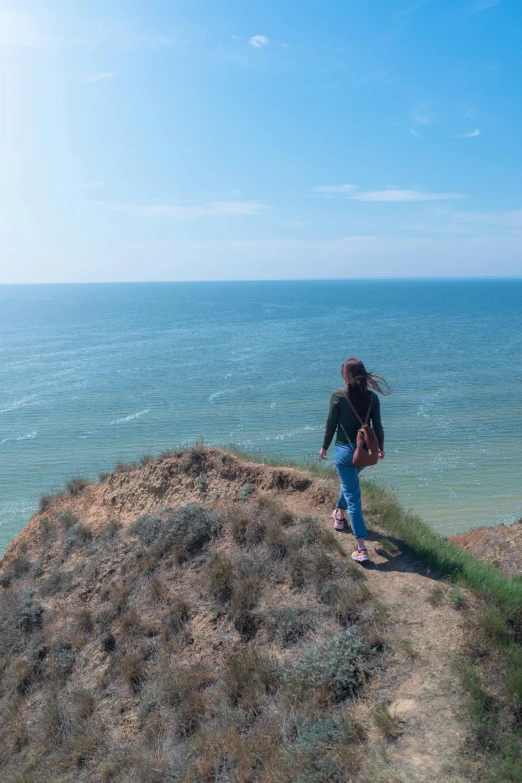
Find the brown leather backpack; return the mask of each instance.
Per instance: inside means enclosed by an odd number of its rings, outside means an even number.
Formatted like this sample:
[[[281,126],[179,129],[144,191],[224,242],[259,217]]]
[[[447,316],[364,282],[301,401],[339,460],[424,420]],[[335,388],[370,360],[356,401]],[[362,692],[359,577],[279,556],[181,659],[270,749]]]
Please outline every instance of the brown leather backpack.
[[[367,414],[364,422],[362,421],[349,398],[348,394],[342,389],[340,389],[351,408],[361,425],[358,431],[356,441],[356,447],[352,458],[352,462],[355,466],[362,467],[367,467],[377,464],[379,457],[380,448],[378,439],[374,429],[368,423],[373,402],[373,392]],[[353,446],[340,420],[339,418],[339,423],[350,445]]]

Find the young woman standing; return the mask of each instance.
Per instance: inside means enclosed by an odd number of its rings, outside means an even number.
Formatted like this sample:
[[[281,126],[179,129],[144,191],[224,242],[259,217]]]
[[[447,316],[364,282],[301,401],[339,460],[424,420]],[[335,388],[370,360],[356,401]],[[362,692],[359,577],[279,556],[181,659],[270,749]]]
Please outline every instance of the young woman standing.
[[[337,431],[334,453],[334,462],[341,484],[339,499],[333,514],[335,530],[341,531],[345,528],[347,510],[353,534],[357,541],[357,550],[353,552],[352,558],[360,563],[370,559],[365,544],[367,532],[362,510],[361,494],[359,483],[359,473],[362,468],[353,465],[352,459],[356,446],[357,433],[362,423],[370,423],[375,431],[379,444],[379,459],[384,459],[384,433],[381,420],[379,399],[375,391],[385,395],[391,393],[387,383],[381,376],[368,372],[360,359],[351,358],[342,365],[341,373],[346,385],[344,389],[338,389],[331,395],[329,412],[325,430],[323,445],[319,452],[321,458],[326,459],[327,451]]]

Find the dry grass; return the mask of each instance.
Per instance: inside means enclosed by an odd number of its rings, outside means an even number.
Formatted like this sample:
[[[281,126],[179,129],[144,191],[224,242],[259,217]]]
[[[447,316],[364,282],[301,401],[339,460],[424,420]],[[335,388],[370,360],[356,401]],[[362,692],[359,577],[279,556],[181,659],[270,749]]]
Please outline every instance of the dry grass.
[[[234,590],[234,586],[237,576],[235,564],[231,557],[227,556],[221,556],[212,563],[208,576],[210,592],[215,599],[224,604],[230,601]]]
[[[239,706],[247,712],[257,712],[262,699],[266,694],[275,692],[281,679],[278,665],[270,656],[250,644],[231,654],[226,661],[223,676],[225,691],[232,705]]]
[[[72,479],[67,482],[66,489],[69,494],[74,497],[78,496],[87,487],[92,483],[88,480],[82,477],[78,477]]]
[[[373,721],[376,727],[386,739],[393,739],[397,737],[402,733],[402,729],[400,721],[397,717],[393,716],[386,705],[381,705],[373,711]]]
[[[257,496],[262,484],[253,472],[238,477],[237,499],[219,513],[205,502],[177,511],[165,507],[123,536],[117,521],[109,521],[83,550],[81,537],[65,548],[66,537],[81,521],[70,512],[53,513],[51,503],[32,547],[21,555],[30,565],[3,590],[0,605],[0,734],[10,737],[0,764],[0,778],[19,783],[110,781],[116,783],[205,783],[347,783],[364,783],[368,770],[363,761],[368,739],[352,716],[360,699],[373,698],[365,681],[387,665],[388,623],[394,621],[369,593],[372,577],[346,559],[342,541],[314,517],[299,518],[270,496]],[[492,653],[515,631],[516,613],[507,633],[505,619],[485,603],[475,620],[474,654],[481,650],[479,682],[468,673],[466,688],[475,694],[475,718],[488,753],[501,747],[501,731],[494,728],[494,718],[503,726],[518,724],[522,701],[521,662],[514,656],[502,670],[493,667]],[[215,468],[203,448],[173,454],[180,464],[168,478],[191,490],[202,475],[209,497],[216,485]],[[400,733],[401,726],[383,705],[372,715],[383,748]],[[282,469],[274,474],[274,486],[281,487],[300,481]],[[464,605],[448,591],[446,607]],[[392,782],[383,776],[384,764],[375,771],[375,780]],[[59,508],[80,506],[63,496]],[[398,644],[399,651],[413,659],[414,650]],[[343,635],[358,633],[359,648]],[[518,779],[503,772],[502,783],[514,783]],[[384,655],[376,657],[370,650],[385,646]],[[394,653],[394,666],[406,662]],[[34,585],[35,593],[26,597],[26,589]]]
[[[129,651],[123,655],[119,663],[119,670],[122,676],[131,687],[133,692],[138,692],[143,683],[145,676],[145,663],[141,654],[137,651]]]
[[[179,595],[173,595],[170,599],[169,603],[168,616],[166,625],[167,633],[170,631],[174,633],[181,631],[189,619],[191,610],[189,603]]]

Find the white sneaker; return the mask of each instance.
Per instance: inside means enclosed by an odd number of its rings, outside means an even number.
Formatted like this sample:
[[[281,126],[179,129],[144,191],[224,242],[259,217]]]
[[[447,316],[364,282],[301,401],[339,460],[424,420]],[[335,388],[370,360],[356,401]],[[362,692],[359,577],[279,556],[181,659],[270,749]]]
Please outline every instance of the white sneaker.
[[[332,514],[334,521],[334,529],[340,532],[344,531],[345,527],[345,520],[344,516],[340,515],[340,509],[335,509]]]

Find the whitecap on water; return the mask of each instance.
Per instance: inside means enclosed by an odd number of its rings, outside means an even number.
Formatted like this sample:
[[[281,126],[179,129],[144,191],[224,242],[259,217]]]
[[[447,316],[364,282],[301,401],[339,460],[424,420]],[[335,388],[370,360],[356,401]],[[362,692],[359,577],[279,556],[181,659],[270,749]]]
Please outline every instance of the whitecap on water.
[[[33,431],[27,434],[14,436],[5,438],[0,441],[0,445],[9,441],[21,441],[31,439],[37,437],[37,431]]]
[[[29,405],[37,405],[41,403],[37,402],[34,402],[38,395],[31,395],[20,399],[9,404],[5,408],[0,409],[0,413],[6,413],[15,410],[20,407],[23,407]]]
[[[139,418],[144,415],[150,411],[150,409],[145,409],[135,413],[128,416],[117,419],[110,422],[110,425],[113,425],[128,422],[135,419]]]

